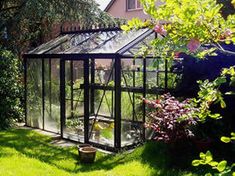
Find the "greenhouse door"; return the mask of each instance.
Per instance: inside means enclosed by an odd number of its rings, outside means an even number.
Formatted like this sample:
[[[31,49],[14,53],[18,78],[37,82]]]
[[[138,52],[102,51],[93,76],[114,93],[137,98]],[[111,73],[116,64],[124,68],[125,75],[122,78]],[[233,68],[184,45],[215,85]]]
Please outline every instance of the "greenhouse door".
[[[84,142],[84,87],[84,61],[80,60],[62,60],[61,63],[61,97],[62,95],[61,102],[61,120],[62,124],[61,128],[63,138],[65,138],[70,139],[75,141]]]

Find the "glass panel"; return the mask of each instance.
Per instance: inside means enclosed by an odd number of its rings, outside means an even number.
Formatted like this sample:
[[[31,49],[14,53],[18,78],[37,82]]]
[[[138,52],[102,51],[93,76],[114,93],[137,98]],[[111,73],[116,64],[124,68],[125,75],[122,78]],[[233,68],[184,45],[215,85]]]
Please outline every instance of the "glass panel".
[[[118,32],[116,31],[110,31],[106,32],[97,32],[92,34],[89,38],[89,40],[84,40],[84,42],[79,44],[80,45],[74,45],[76,46],[69,49],[70,50],[65,51],[66,54],[71,53],[87,53],[92,50],[103,46],[104,44],[116,35],[117,35]]]
[[[121,97],[121,115],[122,119],[126,119],[130,120],[134,119],[135,113],[134,115],[133,108],[134,108],[133,99],[134,94],[131,92],[122,92]]]
[[[83,65],[83,61],[73,61],[73,114],[75,117],[84,116],[84,89],[82,87],[84,84],[84,74]]]
[[[122,87],[136,87],[143,88],[143,59],[123,59],[122,62],[121,82]]]
[[[27,62],[27,125],[33,127],[40,128],[42,129],[43,128],[42,109],[42,63],[41,59],[28,59]]]
[[[146,77],[147,84],[147,88],[150,89],[154,90],[157,89],[156,91],[159,90],[161,90],[165,88],[165,70],[164,72],[165,66],[165,61],[161,59],[157,58],[155,59],[147,59]]]
[[[139,121],[139,122],[143,121],[143,100],[142,102],[143,95],[142,93],[126,92],[122,92],[121,103],[121,111],[122,119],[134,121]]]
[[[83,69],[83,61],[66,61],[65,64],[65,81],[66,109],[65,107],[66,111],[64,134],[63,134],[65,138],[68,138],[76,141],[83,142],[84,142],[84,99],[82,85],[84,84]]]
[[[28,54],[60,54],[67,53],[65,54],[76,53],[115,53],[129,44],[134,40],[139,37],[143,34],[149,30],[147,29],[141,29],[136,31],[134,30],[127,33],[126,33],[122,31],[109,31],[89,33],[75,34],[68,34],[60,36],[44,44],[29,52]]]
[[[124,59],[122,60],[121,81],[121,85],[123,89],[121,95],[121,120],[122,118],[121,125],[121,145],[122,147],[140,142],[142,137],[143,129],[143,103],[142,101],[143,93],[139,93],[143,91],[143,59]]]
[[[121,86],[124,87],[133,87],[134,85],[134,75],[135,69],[133,63],[133,59],[123,59],[121,62],[121,68],[122,66],[121,73]]]
[[[73,35],[63,35],[58,37],[54,39],[53,39],[50,41],[41,45],[33,50],[28,53],[30,54],[43,54],[52,49],[53,48],[54,48],[61,45],[63,43],[69,40]]]
[[[121,109],[122,119],[126,119],[136,121],[138,120],[138,116],[139,111],[141,111],[143,94],[141,93],[136,93],[138,92],[142,92],[143,90],[143,69],[142,67],[143,59],[124,59],[122,60],[121,81],[121,85],[123,89],[121,100]],[[139,120],[142,121],[141,117]]]
[[[60,131],[60,72],[59,63],[60,65],[59,59],[44,59],[44,72],[45,100],[45,114],[44,112],[45,128],[46,130],[59,133]]]
[[[114,119],[107,118],[99,116],[97,117],[91,117],[90,120],[90,128],[89,141],[96,143],[98,143],[104,145],[113,147],[114,145]]]
[[[114,91],[112,92],[113,91],[108,91],[106,90],[104,94],[104,90],[95,90],[95,114],[111,117],[113,116],[113,104],[112,104],[114,100]]]
[[[130,145],[139,143],[142,139],[143,131],[143,123],[134,122],[122,121],[121,124],[121,145],[122,147]]]
[[[114,100],[115,95],[114,88],[114,70],[112,65],[112,59],[95,59],[94,84],[92,84],[93,86],[91,90],[94,91],[94,112],[92,112],[92,116],[90,116],[89,131],[89,140],[92,142],[104,145],[113,147],[114,145],[114,104],[115,98]],[[92,96],[90,100],[93,100]],[[90,108],[93,109],[93,107]]]
[[[147,29],[139,29],[141,30],[134,31],[134,30],[127,33],[119,31],[117,35],[110,40],[106,41],[104,45],[97,46],[94,50],[90,51],[90,53],[116,53],[121,49],[123,48],[134,40],[142,35],[149,30]]]
[[[97,84],[101,85],[105,85],[109,82],[108,86],[109,85],[113,85],[114,83],[113,84],[114,78],[114,74],[112,72],[112,66],[113,68],[112,60],[110,59],[96,59],[95,64],[95,82],[97,86]]]
[[[151,43],[155,38],[155,34],[154,32],[152,33],[143,40],[138,43],[134,46],[132,46],[129,50],[124,53],[124,55],[129,55],[131,54],[133,56],[142,56],[143,54],[142,52],[144,51],[141,50],[143,47],[149,49],[147,50],[151,50],[152,49],[152,45]],[[146,56],[151,57],[152,57],[152,52],[151,52]]]
[[[52,51],[46,52],[49,54],[62,53],[67,51],[71,49],[72,48],[77,47],[81,45],[82,45],[82,43],[88,40],[92,35],[91,33],[81,33],[83,34],[78,34],[74,35],[76,34],[71,35],[71,37],[66,41],[62,43],[56,47],[51,50]]]
[[[134,120],[137,121],[143,121],[143,102],[142,97],[143,99],[143,94],[141,93],[135,93],[134,96],[134,110],[135,108],[134,116],[135,114],[134,118],[135,116]]]

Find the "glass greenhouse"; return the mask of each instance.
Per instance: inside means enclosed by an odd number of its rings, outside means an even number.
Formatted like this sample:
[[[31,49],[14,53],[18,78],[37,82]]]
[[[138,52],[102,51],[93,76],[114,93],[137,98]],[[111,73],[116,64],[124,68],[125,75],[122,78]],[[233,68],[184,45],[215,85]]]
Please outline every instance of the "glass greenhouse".
[[[144,57],[138,54],[142,47],[151,47],[150,41],[156,37],[154,32],[149,29],[143,29],[126,33],[116,28],[111,29],[99,29],[83,30],[75,32],[64,32],[58,37],[40,46],[24,55],[25,71],[25,87],[26,125],[29,126],[60,134],[64,138],[83,143],[89,143],[97,147],[112,151],[117,151],[123,148],[130,148],[144,141],[150,134],[144,127],[146,108],[142,100],[143,97],[151,98],[156,97],[172,87],[175,83],[176,74],[170,72],[167,61],[161,60],[160,58],[148,55]]]

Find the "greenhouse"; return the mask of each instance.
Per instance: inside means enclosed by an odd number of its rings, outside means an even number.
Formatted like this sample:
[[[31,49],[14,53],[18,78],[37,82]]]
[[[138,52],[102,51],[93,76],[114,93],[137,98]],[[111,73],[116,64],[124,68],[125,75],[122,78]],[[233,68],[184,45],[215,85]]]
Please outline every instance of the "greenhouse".
[[[25,77],[25,93],[26,125],[29,126],[60,134],[62,138],[68,139],[83,143],[88,143],[103,149],[113,151],[117,151],[124,148],[131,148],[144,141],[152,133],[144,128],[146,109],[142,99],[156,97],[166,91],[174,87],[178,75],[170,71],[168,62],[152,55],[143,55],[140,48],[151,49],[150,41],[156,37],[158,37],[154,31],[149,29],[143,29],[132,31],[127,33],[117,28],[92,29],[75,31],[64,31],[56,38],[38,47],[24,55]]]

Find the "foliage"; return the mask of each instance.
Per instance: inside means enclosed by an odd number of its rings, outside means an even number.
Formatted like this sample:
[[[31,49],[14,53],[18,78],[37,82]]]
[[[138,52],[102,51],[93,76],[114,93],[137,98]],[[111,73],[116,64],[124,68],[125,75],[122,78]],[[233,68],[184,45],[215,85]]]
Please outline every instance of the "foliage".
[[[13,124],[16,119],[20,119],[22,114],[22,109],[20,99],[21,101],[22,96],[21,87],[19,82],[20,80],[20,75],[19,62],[18,58],[9,51],[8,51],[4,49],[0,48],[0,121],[1,121],[0,125],[0,129],[5,129],[9,127]]]
[[[198,131],[202,133],[201,129],[197,130],[199,122],[204,123],[207,119],[209,117],[213,119],[217,119],[221,118],[221,115],[217,113],[213,113],[210,109],[211,105],[218,103],[220,103],[221,107],[225,108],[226,105],[223,99],[222,93],[218,90],[220,85],[226,82],[225,76],[221,76],[211,82],[207,80],[203,81],[199,81],[200,90],[198,93],[198,97],[185,100],[181,102],[174,97],[169,94],[170,93],[162,95],[160,99],[151,101],[144,99],[144,101],[150,108],[149,113],[146,115],[152,120],[146,124],[146,128],[152,128],[155,132],[155,140],[162,140],[166,142],[173,141],[177,140],[181,138],[187,138],[188,136],[192,136]]]
[[[61,23],[62,25],[64,21],[78,21],[81,27],[90,26],[94,24],[101,23],[105,23],[112,21],[112,19],[99,9],[97,3],[93,0],[69,0],[71,1],[63,0],[58,1],[54,0],[13,0],[0,0],[0,37],[5,40],[2,40],[4,45],[13,51],[19,53],[25,50],[28,45],[37,45],[41,43],[42,38],[46,33],[50,32],[51,26],[56,23]]]
[[[235,142],[235,133],[233,132],[231,132],[231,137],[228,137],[222,136],[220,140],[225,143],[228,143],[232,141],[233,139]]]
[[[189,99],[187,99],[181,102],[174,97],[169,94],[163,94],[160,99],[153,101],[151,101],[144,99],[144,102],[152,109],[147,116],[151,119],[150,122],[146,122],[146,127],[149,128],[153,129],[155,133],[154,138],[155,140],[159,141],[170,142],[174,142],[181,139],[185,139],[193,135],[191,128],[197,124],[196,118],[194,118],[193,114],[198,110],[192,106],[189,105]]]
[[[228,165],[226,160],[223,160],[219,162],[213,160],[213,156],[210,151],[208,151],[205,153],[201,152],[200,154],[200,158],[199,160],[197,159],[192,161],[192,165],[195,166],[204,165],[208,165],[212,167],[212,169],[218,170],[217,171],[218,173],[214,174],[217,176],[232,175],[234,176],[235,175],[235,171],[234,173],[233,168],[235,167],[235,163],[231,164],[231,166]],[[235,142],[235,134],[233,131],[231,134],[231,137],[224,137],[226,136],[221,137],[221,141],[225,143],[228,143],[232,141],[233,139]],[[208,173],[204,176],[212,176],[212,174],[210,173]]]
[[[199,91],[199,101],[204,102],[202,101],[207,102],[204,104],[202,103],[205,107],[210,105],[213,102],[220,102],[221,107],[225,109],[226,105],[223,99],[223,95],[219,90],[218,88],[223,84],[227,82],[226,76],[230,77],[229,81],[230,85],[234,85],[234,80],[235,74],[234,67],[229,67],[231,68],[226,68],[222,70],[221,76],[217,77],[215,80],[210,82],[207,79],[204,83],[200,82],[201,84],[201,91]],[[219,173],[214,174],[220,176],[227,175],[235,175],[235,172],[233,171],[233,167],[235,167],[235,163],[231,164],[231,166],[228,165],[226,160],[225,160],[218,162],[213,160],[213,157],[210,151],[207,151],[205,154],[201,152],[200,155],[200,159],[198,160],[193,160],[192,163],[193,166],[205,165],[209,165]],[[235,140],[235,133],[231,131],[231,137],[221,136],[220,140],[225,143],[229,143],[233,140]],[[212,176],[212,174],[207,172],[206,176]],[[220,116],[219,115],[215,115],[215,119],[218,119],[216,118]]]
[[[224,42],[228,43],[235,42],[235,35],[234,31],[235,23],[235,15],[229,15],[225,20],[220,13],[222,6],[221,4],[217,4],[215,0],[201,0],[197,1],[181,0],[169,0],[161,1],[160,5],[156,8],[156,0],[141,0],[145,12],[151,16],[154,20],[143,22],[135,19],[135,22],[130,22],[126,25],[122,27],[125,30],[142,27],[148,27],[164,37],[157,38],[152,42],[154,49],[148,51],[164,58],[173,58],[175,52],[183,52],[187,54],[194,55],[200,58],[204,58],[205,55],[214,53],[215,49],[219,49],[223,52],[234,54],[234,52],[226,51],[221,47],[220,42]],[[211,47],[205,48],[209,43]]]
[[[66,128],[75,129],[73,130],[82,129],[84,128],[84,124],[83,123],[80,119],[76,118],[72,119],[67,119],[66,122]]]
[[[230,78],[229,83],[231,86],[235,86],[235,70],[234,66],[229,68],[224,68],[222,71],[221,75],[224,76],[229,76]]]
[[[227,107],[226,106],[225,102],[224,102],[222,93],[220,92],[219,87],[222,85],[220,84],[226,83],[226,78],[223,76],[221,76],[212,81],[206,80],[202,81],[200,80],[198,81],[200,90],[199,89],[198,96],[198,97],[193,99],[194,106],[199,108],[199,112],[195,112],[195,116],[196,116],[201,120],[199,121],[204,121],[209,117],[214,119],[218,119],[221,118],[220,114],[211,112],[210,107],[213,103],[220,103],[220,106],[223,108]]]
[[[213,156],[210,151],[208,151],[205,153],[201,152],[200,155],[200,159],[194,160],[192,161],[192,165],[195,166],[204,165],[208,165],[212,167],[212,169],[218,170],[216,171],[219,172],[213,175],[217,176],[223,176],[228,175],[235,174],[234,172],[232,172],[233,167],[235,167],[235,163],[230,166],[228,165],[226,160],[223,160],[219,162],[215,161],[214,162]],[[212,176],[211,172],[204,175],[207,176]]]

